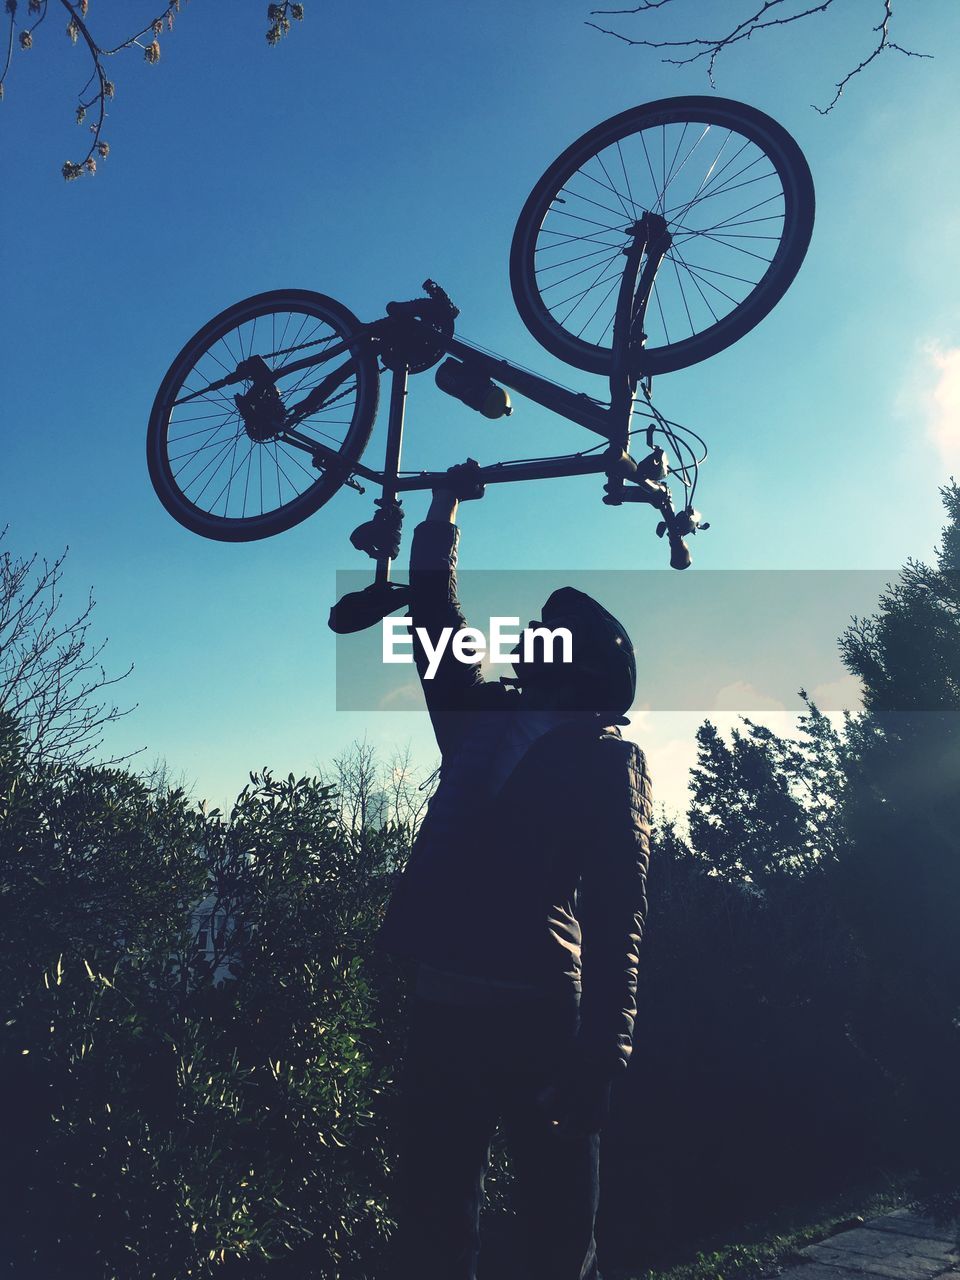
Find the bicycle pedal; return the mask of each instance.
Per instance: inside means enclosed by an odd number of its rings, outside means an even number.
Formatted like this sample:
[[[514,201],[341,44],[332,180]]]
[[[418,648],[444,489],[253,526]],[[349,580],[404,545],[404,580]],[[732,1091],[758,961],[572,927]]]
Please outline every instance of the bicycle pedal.
[[[408,605],[410,596],[409,587],[393,583],[373,583],[365,589],[344,595],[331,609],[328,621],[329,628],[338,634],[350,634],[369,628],[392,612]]]

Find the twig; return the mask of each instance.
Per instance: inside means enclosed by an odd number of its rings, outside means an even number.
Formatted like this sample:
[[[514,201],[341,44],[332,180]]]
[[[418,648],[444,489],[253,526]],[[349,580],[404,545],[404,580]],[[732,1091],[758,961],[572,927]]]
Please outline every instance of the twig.
[[[782,27],[825,12],[833,6],[836,0],[824,0],[793,13],[783,12],[782,7],[789,0],[765,0],[762,4],[723,35],[712,37],[697,36],[684,39],[635,38],[591,21],[586,22],[587,26],[632,46],[662,50],[690,50],[684,56],[662,56],[662,61],[667,65],[684,66],[703,60],[707,61],[707,77],[712,88],[716,88],[715,69],[720,53],[744,40],[748,41],[757,33],[776,27]],[[870,65],[881,52],[890,49],[908,57],[929,58],[933,56],[908,49],[890,39],[890,24],[893,13],[893,0],[883,0],[883,18],[872,30],[880,35],[876,46],[869,55],[849,71],[835,86],[836,92],[827,107],[814,107],[823,116],[833,110],[850,80]],[[674,0],[644,0],[641,4],[628,9],[594,10],[592,16],[635,15],[662,8]]]
[[[892,0],[884,0],[884,16],[880,23],[872,29],[880,34],[880,38],[874,50],[855,67],[848,72],[835,86],[836,91],[830,103],[824,108],[811,104],[822,116],[828,114],[842,97],[844,90],[851,79],[862,71],[881,53],[887,49],[902,53],[905,57],[931,59],[933,55],[907,49],[889,39],[889,26],[892,16]]]
[[[161,12],[138,31],[111,48],[102,46],[92,32],[88,18],[90,0],[56,0],[68,18],[66,33],[74,44],[80,42],[85,46],[91,62],[91,73],[77,96],[74,112],[77,124],[83,124],[89,114],[94,113],[93,123],[89,124],[91,139],[86,155],[79,161],[68,160],[62,167],[63,178],[70,180],[96,172],[97,160],[105,158],[111,149],[101,135],[107,113],[107,100],[114,97],[115,87],[105,71],[105,60],[134,47],[142,50],[145,60],[153,66],[161,59],[160,35],[173,29],[174,20],[181,7],[181,0],[169,0]],[[1,0],[8,19],[7,45],[0,76],[0,102],[4,96],[4,88],[17,44],[24,52],[34,47],[34,33],[47,16],[49,0]],[[291,29],[291,19],[301,21],[304,15],[304,4],[285,0],[282,4],[267,4],[267,43],[276,44]],[[17,14],[24,5],[32,23],[20,27],[17,40]]]

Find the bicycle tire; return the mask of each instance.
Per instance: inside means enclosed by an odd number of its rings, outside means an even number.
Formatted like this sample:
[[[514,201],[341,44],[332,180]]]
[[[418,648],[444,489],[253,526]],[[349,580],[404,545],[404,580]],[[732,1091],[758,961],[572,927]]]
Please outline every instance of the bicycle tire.
[[[221,370],[252,354],[264,355],[271,370],[313,349],[348,339],[362,328],[356,316],[336,300],[310,290],[276,290],[252,296],[220,312],[186,343],[163,378],[152,408],[147,433],[147,468],[155,491],[168,513],[188,530],[216,541],[241,542],[265,538],[292,528],[324,505],[344,483],[347,474],[322,471],[313,479],[299,452],[285,452],[281,462],[279,440],[255,440],[245,431],[231,394],[249,384],[235,384],[222,394],[202,393],[186,385],[192,373],[212,384]],[[345,376],[347,387],[332,398],[340,407],[335,421],[323,416],[333,405],[320,406],[313,423],[299,423],[350,462],[359,459],[370,437],[379,402],[379,372],[373,346],[362,338],[341,357],[350,368]],[[192,459],[205,448],[214,451],[204,466],[215,465],[214,478],[224,462],[229,472],[222,512],[218,512],[219,497],[203,506],[196,491],[191,496],[188,483],[178,479],[188,464],[176,471],[172,464],[185,457]],[[308,370],[284,389],[277,383],[281,399],[308,392],[305,382],[331,368],[320,363],[314,376]],[[264,510],[264,458],[269,470],[272,445],[277,501],[269,510]],[[245,512],[255,456],[259,466],[259,511]],[[231,506],[232,482],[246,468],[242,511]],[[202,440],[193,452],[171,459],[171,446],[188,438]],[[203,426],[171,438],[171,427],[194,426],[202,420]],[[284,466],[288,461],[304,473],[291,480]],[[258,322],[265,350],[254,351]],[[197,415],[193,411],[198,404],[214,413]],[[330,435],[328,428],[343,425],[347,430]],[[239,462],[235,457],[241,444],[245,451]],[[287,317],[278,333],[277,317]],[[191,398],[178,400],[185,389]]]
[[[623,143],[645,162],[655,199],[651,209],[665,215],[675,240],[661,267],[647,311],[647,325],[654,340],[643,349],[643,373],[664,373],[694,364],[726,348],[750,331],[778,302],[798,272],[812,235],[815,209],[814,183],[800,147],[783,127],[759,110],[727,99],[691,96],[657,100],[611,117],[577,139],[546,169],[522,208],[513,237],[510,258],[511,287],[519,313],[533,336],[553,355],[574,366],[595,373],[609,372],[611,348],[601,340],[591,340],[555,314],[542,292],[592,270],[589,258],[602,258],[613,275],[598,273],[597,286],[619,283],[615,262],[628,239],[624,224],[639,217],[646,205],[634,198]],[[676,178],[678,184],[691,156],[714,126],[728,134],[691,203],[668,205],[667,190]],[[734,192],[775,177],[769,198],[760,191],[745,192],[744,200],[759,196],[757,216],[737,224],[738,214],[698,230],[682,224],[697,203],[724,198],[710,213],[736,202]],[[767,261],[759,279],[742,278],[750,291],[737,298],[739,273],[685,263],[682,246],[697,238],[726,265],[717,245],[725,245],[724,253]],[[597,248],[584,255],[589,264],[564,278],[544,282],[546,272],[567,265],[545,256],[578,240],[591,241]],[[691,333],[671,340],[661,294],[672,285],[675,273]],[[646,130],[659,130],[661,167],[659,184],[646,140]],[[678,159],[688,128],[706,126],[681,164]],[[613,181],[602,155],[607,149],[624,173]],[[738,139],[719,171],[710,176],[730,138]],[[698,329],[690,304],[699,311],[711,311],[713,317]],[[583,202],[583,215],[561,208],[572,197]],[[756,251],[775,238],[778,243],[769,261]],[[771,173],[748,171],[763,158],[771,165]],[[680,132],[669,168],[666,141],[668,128],[672,145]],[[717,149],[712,141],[695,163],[706,162]],[[734,160],[739,167],[709,190]],[[647,185],[647,176],[638,167],[638,191]],[[684,292],[684,270],[692,283],[689,296]],[[693,183],[696,167],[684,176],[683,183]],[[767,235],[783,217],[780,234]],[[602,315],[593,324],[591,334],[600,331]],[[591,229],[579,236],[576,221]],[[730,299],[729,309],[715,294]],[[756,242],[752,249],[736,241]],[[595,160],[594,174],[585,170]],[[782,216],[774,203],[782,200]]]

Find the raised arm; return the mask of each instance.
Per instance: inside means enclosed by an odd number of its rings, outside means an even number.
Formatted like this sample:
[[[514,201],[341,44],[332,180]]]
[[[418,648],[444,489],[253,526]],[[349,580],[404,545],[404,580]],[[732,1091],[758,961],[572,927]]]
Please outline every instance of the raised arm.
[[[482,704],[485,683],[478,662],[466,663],[457,659],[452,652],[452,637],[467,625],[459,602],[456,569],[460,532],[455,522],[461,495],[481,496],[483,487],[471,489],[466,480],[457,488],[435,490],[426,518],[415,530],[411,549],[410,570],[410,613],[414,631],[414,656],[441,753],[446,754],[456,746],[464,727],[464,715]],[[429,655],[417,635],[418,628],[425,632],[433,649],[445,645],[432,676],[428,678]],[[452,479],[469,475],[469,468],[453,468]]]

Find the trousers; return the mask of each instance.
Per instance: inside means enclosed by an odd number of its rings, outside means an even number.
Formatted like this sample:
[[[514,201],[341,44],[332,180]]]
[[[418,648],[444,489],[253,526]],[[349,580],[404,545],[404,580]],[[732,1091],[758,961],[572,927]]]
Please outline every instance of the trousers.
[[[514,1167],[514,1204],[519,1246],[530,1280],[599,1280],[594,1227],[599,1199],[599,1131],[561,1136],[536,1106],[536,1096],[550,1081],[576,1035],[577,1013],[575,1001],[542,1000],[499,1007],[466,1007],[416,999],[412,1001],[406,1058],[401,1079],[400,1154],[395,1203],[398,1222],[390,1280],[476,1280],[480,1249],[480,1207],[490,1144],[499,1125],[502,1129]]]

